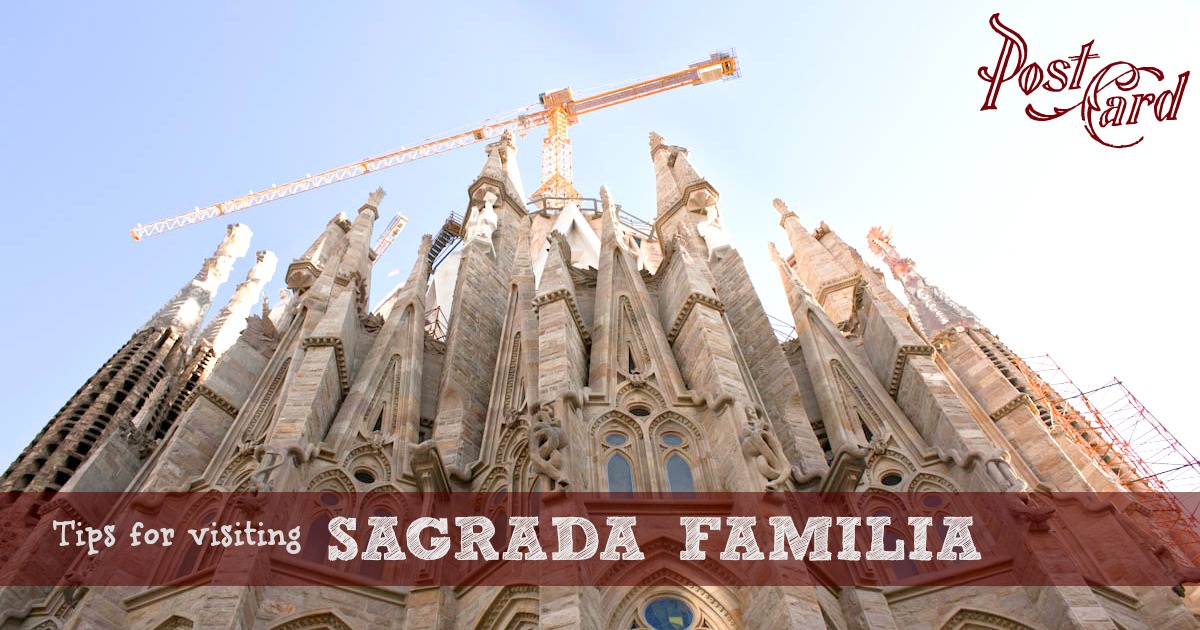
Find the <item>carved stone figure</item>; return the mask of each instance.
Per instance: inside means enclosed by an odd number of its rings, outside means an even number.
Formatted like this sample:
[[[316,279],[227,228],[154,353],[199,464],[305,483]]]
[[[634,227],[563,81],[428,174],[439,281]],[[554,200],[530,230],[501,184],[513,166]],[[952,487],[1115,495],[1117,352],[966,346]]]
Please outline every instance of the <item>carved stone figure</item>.
[[[715,203],[704,208],[707,219],[697,224],[697,231],[705,240],[710,256],[721,248],[730,246],[730,237],[721,219],[718,207]]]
[[[284,464],[286,456],[286,449],[276,444],[262,444],[255,448],[255,455],[258,460],[258,465],[252,476],[252,480],[255,490],[259,492],[268,492],[273,491],[272,478],[277,470]]]
[[[278,331],[271,320],[267,317],[253,315],[247,318],[247,324],[242,334],[245,341],[254,348],[265,354],[273,353],[279,341]]]
[[[492,238],[498,224],[498,216],[494,208],[494,203],[499,199],[493,192],[489,191],[483,197],[484,204],[482,208],[474,205],[471,209],[471,218],[465,227],[465,241],[469,243],[478,240],[486,240],[495,252]]]
[[[378,187],[376,190],[369,194],[367,204],[378,208],[382,200],[386,195],[386,193],[382,187]]]
[[[565,443],[565,435],[560,423],[556,418],[551,404],[547,403],[541,405],[530,421],[528,445],[531,462],[537,470],[551,481],[554,490],[566,490],[570,484],[562,468],[562,449]]]
[[[754,408],[746,408],[747,423],[741,431],[741,442],[743,454],[752,460],[756,469],[766,480],[767,489],[773,491],[783,490],[791,477],[792,469],[781,444],[766,421],[760,417]]]

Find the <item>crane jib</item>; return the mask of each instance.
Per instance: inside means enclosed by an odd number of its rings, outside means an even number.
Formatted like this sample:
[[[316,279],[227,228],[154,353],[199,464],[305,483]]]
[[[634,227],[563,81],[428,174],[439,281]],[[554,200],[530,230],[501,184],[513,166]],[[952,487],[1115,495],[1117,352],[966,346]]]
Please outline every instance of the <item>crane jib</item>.
[[[440,138],[425,140],[412,147],[362,160],[256,193],[252,191],[246,195],[131,229],[134,241],[281,199],[321,187],[441,153],[496,137],[506,131],[524,131],[548,124],[551,110],[568,114],[567,124],[572,124],[577,116],[687,85],[698,85],[722,78],[735,78],[741,74],[734,50],[712,53],[708,59],[691,65],[686,69],[590,96],[549,105],[525,107],[518,112],[534,109],[532,113],[521,113],[499,122],[486,121],[467,131]],[[566,184],[570,185],[569,164]]]

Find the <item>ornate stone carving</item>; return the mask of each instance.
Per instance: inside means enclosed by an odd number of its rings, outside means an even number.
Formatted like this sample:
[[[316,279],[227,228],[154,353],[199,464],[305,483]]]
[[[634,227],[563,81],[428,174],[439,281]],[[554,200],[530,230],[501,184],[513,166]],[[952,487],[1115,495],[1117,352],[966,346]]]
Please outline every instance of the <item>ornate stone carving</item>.
[[[264,354],[269,355],[273,353],[279,344],[279,334],[273,323],[267,316],[250,315],[247,319],[247,325],[242,334],[243,339],[252,347]]]
[[[552,405],[545,402],[531,418],[528,431],[528,448],[531,461],[537,471],[549,479],[554,490],[565,490],[571,485],[562,469],[562,449],[565,444],[565,434],[560,423],[555,416]]]
[[[277,475],[278,471],[287,461],[287,457],[291,456],[294,464],[298,465],[308,462],[318,450],[316,446],[311,444],[286,446],[270,443],[260,445],[255,448],[254,454],[258,464],[251,476],[251,482],[254,489],[259,492],[269,492],[274,490],[277,484],[274,479]]]
[[[766,481],[766,488],[771,491],[784,490],[792,476],[792,468],[780,442],[774,434],[766,420],[760,417],[756,409],[748,406],[745,411],[747,422],[741,432],[741,443],[743,454],[752,460],[755,468]]]
[[[730,236],[720,217],[719,207],[714,203],[704,208],[707,219],[697,224],[697,230],[700,236],[705,239],[710,257],[722,247],[730,247]]]
[[[373,206],[378,208],[382,200],[386,196],[386,192],[382,187],[378,187],[375,191],[371,192],[368,197],[367,205]]]
[[[121,419],[118,423],[117,434],[136,452],[139,459],[145,459],[152,453],[157,443],[157,441],[133,425],[129,419]]]
[[[493,254],[495,250],[492,238],[498,224],[498,216],[494,208],[494,204],[498,199],[498,195],[488,190],[483,196],[483,206],[472,206],[470,219],[465,227],[465,236],[464,241],[468,243],[478,240],[485,240],[492,248]]]
[[[276,472],[285,462],[286,451],[282,446],[273,444],[265,444],[255,447],[255,456],[258,461],[258,465],[252,475],[253,484],[258,492],[269,492],[273,490],[272,479]]]

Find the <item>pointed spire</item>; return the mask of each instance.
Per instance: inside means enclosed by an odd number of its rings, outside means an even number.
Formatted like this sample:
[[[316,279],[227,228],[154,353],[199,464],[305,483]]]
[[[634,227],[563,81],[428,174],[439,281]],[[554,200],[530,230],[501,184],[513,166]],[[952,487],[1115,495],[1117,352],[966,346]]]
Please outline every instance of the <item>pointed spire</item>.
[[[887,264],[894,278],[902,283],[908,300],[908,308],[913,320],[928,338],[950,328],[958,326],[973,327],[983,327],[977,317],[969,310],[948,297],[940,288],[927,282],[925,278],[914,270],[915,264],[910,258],[902,257],[892,244],[890,231],[885,233],[880,227],[872,227],[867,234],[869,248]]]
[[[813,298],[803,283],[796,275],[794,271],[779,252],[774,242],[768,242],[768,248],[772,258],[776,265],[786,286],[792,286],[796,288],[802,296],[810,300]]]
[[[573,295],[573,282],[569,272],[571,256],[570,248],[565,239],[560,233],[554,232],[548,237],[548,250],[544,268],[541,273],[537,291],[537,295],[544,295],[564,289]]]
[[[356,275],[363,283],[369,283],[372,265],[370,255],[372,250],[371,243],[371,237],[374,225],[379,216],[378,204],[386,194],[382,187],[369,194],[367,202],[359,208],[358,214],[351,224],[351,228],[347,236],[348,242],[337,272],[338,277],[351,277]]]
[[[416,259],[406,280],[394,286],[383,299],[379,300],[375,307],[371,309],[371,313],[377,313],[387,318],[396,305],[414,299],[419,301],[423,308],[429,292],[428,280],[430,272],[426,257],[432,245],[432,237],[426,234],[421,237]]]
[[[788,218],[793,218],[799,220],[796,214],[790,210],[786,203],[781,198],[775,198],[773,201],[773,205],[775,209],[781,216],[781,226]]]
[[[277,259],[274,253],[264,250],[256,253],[256,261],[243,282],[237,286],[228,302],[217,314],[203,331],[200,338],[200,343],[206,343],[219,358],[236,340],[245,326],[247,318],[256,304],[264,286],[272,278],[277,266]],[[262,313],[267,314],[265,295]]]
[[[301,290],[309,288],[316,280],[339,240],[349,231],[350,223],[344,212],[339,212],[328,222],[324,231],[301,256],[293,261],[289,266],[286,273],[286,283],[289,288]]]
[[[194,334],[211,306],[214,295],[222,284],[227,280],[235,260],[245,255],[253,232],[244,224],[231,224],[227,229],[225,236],[213,255],[205,261],[196,276],[186,285],[150,319],[144,327],[164,329],[173,328],[186,339]]]
[[[801,223],[797,215],[780,199],[774,199],[773,205],[781,217],[780,225],[784,228],[793,252],[794,272],[814,294],[817,301],[835,323],[841,323],[849,319],[854,308],[853,293],[859,274],[857,268],[847,268],[826,248],[818,238],[821,233],[810,233]]]
[[[612,204],[612,200],[606,187],[601,188],[602,201],[601,228],[600,235],[601,251],[607,252],[611,252],[613,247],[620,243],[620,238],[621,234],[617,226],[618,220],[616,215],[615,204]]]
[[[432,247],[432,237],[428,234],[424,234],[421,238],[416,259],[404,286],[423,287],[428,283],[429,267],[427,259],[428,253]]]
[[[667,145],[658,133],[650,132],[650,152],[655,170],[657,205],[657,215],[661,216],[675,206],[682,194],[672,169],[681,148]]]
[[[487,178],[501,183],[507,193],[523,205],[526,198],[516,158],[517,150],[514,133],[507,129],[497,141],[486,145],[487,160],[478,178]]]

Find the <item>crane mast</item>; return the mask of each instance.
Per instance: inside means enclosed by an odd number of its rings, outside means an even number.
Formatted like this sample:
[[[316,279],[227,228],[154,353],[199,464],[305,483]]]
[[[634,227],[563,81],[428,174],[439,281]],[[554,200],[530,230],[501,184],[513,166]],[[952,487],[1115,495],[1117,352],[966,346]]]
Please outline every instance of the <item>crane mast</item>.
[[[555,200],[580,197],[573,185],[571,146],[566,127],[577,122],[580,115],[689,85],[696,85],[740,76],[740,68],[733,50],[714,53],[706,60],[692,64],[685,69],[575,100],[569,88],[543,93],[538,103],[521,109],[509,116],[483,121],[464,131],[422,141],[414,145],[361,160],[257,192],[252,191],[242,196],[144,225],[140,224],[130,230],[135,241],[333,184],[497,137],[506,131],[523,133],[540,126],[547,126],[548,134],[543,144],[542,183],[533,196],[534,200],[542,200],[553,205]],[[395,231],[387,241],[389,245],[404,225],[402,221],[398,226],[389,226],[388,233]]]

